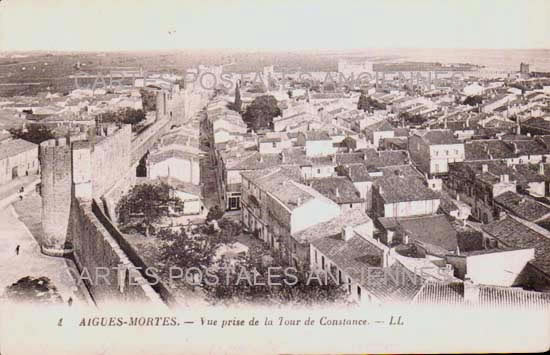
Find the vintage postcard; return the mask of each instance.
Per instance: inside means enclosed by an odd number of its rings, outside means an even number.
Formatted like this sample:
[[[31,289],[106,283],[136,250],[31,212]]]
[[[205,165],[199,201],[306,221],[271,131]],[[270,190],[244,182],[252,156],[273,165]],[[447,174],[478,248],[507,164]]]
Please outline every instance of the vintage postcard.
[[[550,349],[550,2],[543,0],[363,0],[0,0],[0,354],[298,354],[543,352]]]

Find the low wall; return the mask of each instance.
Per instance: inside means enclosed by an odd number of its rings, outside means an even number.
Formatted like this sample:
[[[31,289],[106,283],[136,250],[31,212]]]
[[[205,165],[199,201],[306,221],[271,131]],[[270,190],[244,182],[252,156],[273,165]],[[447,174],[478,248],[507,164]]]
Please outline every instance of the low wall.
[[[74,238],[74,258],[82,279],[88,288],[95,302],[99,305],[115,301],[132,301],[136,302],[147,301],[157,305],[165,306],[162,299],[143,277],[134,264],[109,231],[104,226],[105,221],[101,221],[95,214],[101,212],[95,202],[90,202],[73,199],[71,211],[70,230]],[[104,220],[104,215],[100,214]]]

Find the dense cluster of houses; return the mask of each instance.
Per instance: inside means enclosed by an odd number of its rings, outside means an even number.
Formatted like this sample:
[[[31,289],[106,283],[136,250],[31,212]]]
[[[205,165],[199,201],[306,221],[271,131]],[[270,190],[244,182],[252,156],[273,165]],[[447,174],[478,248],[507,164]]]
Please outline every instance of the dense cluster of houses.
[[[295,77],[284,78],[270,67],[264,69],[272,81],[265,81],[262,93],[247,89],[256,85],[240,81],[242,112],[233,110],[234,91],[213,90],[214,96],[196,102],[204,109],[183,122],[176,122],[141,163],[145,180],[167,182],[184,202],[184,215],[204,214],[200,160],[207,156],[214,165],[220,202],[226,211],[237,211],[244,227],[294,267],[324,271],[342,285],[353,299],[376,302],[396,301],[419,303],[524,305],[547,307],[550,303],[550,86],[541,86],[522,75],[504,78],[466,77],[445,78],[427,86],[404,85],[400,78],[386,77],[383,89],[373,80],[358,87],[336,85],[332,91],[313,90]],[[88,95],[87,90],[76,90],[70,94],[0,101],[0,110],[47,122],[57,122],[83,133],[80,122],[94,122],[94,115],[115,108],[143,108],[139,85],[123,92]],[[0,136],[0,184],[22,175],[38,173],[37,145]],[[281,109],[271,128],[253,132],[241,115],[257,96],[272,95]],[[198,67],[197,74],[210,72],[215,80],[224,73],[220,67]],[[201,150],[200,136],[208,135],[209,152]],[[161,77],[153,90],[166,90],[172,96],[174,88],[163,89]]]
[[[452,86],[446,80],[427,88],[406,88],[389,80],[390,89],[378,90],[375,84],[362,89],[373,107],[358,110],[359,92],[344,90],[320,93],[289,86],[269,89],[264,93],[278,98],[281,115],[273,119],[273,129],[260,132],[250,131],[238,112],[230,110],[233,92],[218,96],[207,105],[206,116],[213,139],[213,154],[226,210],[240,210],[243,225],[294,266],[326,271],[346,288],[352,298],[377,302],[386,301],[523,305],[547,305],[550,300],[550,232],[546,229],[550,224],[549,176],[550,92],[548,87],[519,91],[514,84],[526,78],[513,76],[506,78],[455,78]],[[364,277],[364,272],[372,269],[402,277]],[[473,97],[478,97],[479,103],[466,104]]]
[[[206,215],[202,200],[200,160],[204,153],[200,148],[199,139],[201,117],[198,113],[208,99],[208,93],[189,93],[169,78],[158,75],[151,75],[145,83],[139,78],[133,83],[105,88],[78,88],[68,93],[45,93],[35,96],[25,96],[0,99],[0,116],[16,118],[13,126],[4,128],[0,133],[0,184],[15,184],[21,176],[36,175],[40,174],[39,145],[28,141],[12,137],[7,129],[12,128],[20,128],[24,132],[35,126],[47,127],[54,136],[86,136],[95,129],[98,133],[104,114],[115,113],[128,109],[143,111],[144,119],[135,125],[144,129],[161,116],[173,118],[173,126],[163,135],[155,146],[142,160],[138,168],[139,182],[164,182],[171,186],[172,192],[182,199],[184,206],[183,211],[178,211],[178,215]],[[144,94],[152,97],[153,107],[146,108]],[[140,132],[136,128],[134,135]]]

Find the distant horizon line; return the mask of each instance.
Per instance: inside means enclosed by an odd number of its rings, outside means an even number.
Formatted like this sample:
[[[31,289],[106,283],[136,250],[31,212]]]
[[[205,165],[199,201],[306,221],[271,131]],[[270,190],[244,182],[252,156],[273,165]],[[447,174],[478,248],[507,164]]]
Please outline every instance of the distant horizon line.
[[[124,52],[128,53],[135,52],[170,52],[193,51],[213,51],[268,52],[309,52],[313,51],[320,52],[337,52],[348,51],[357,52],[373,50],[458,50],[456,51],[473,50],[502,51],[515,51],[519,50],[532,51],[550,51],[550,48],[537,47],[527,48],[493,48],[441,47],[380,47],[358,48],[340,48],[336,49],[322,48],[290,48],[286,49],[282,48],[231,48],[227,47],[211,48],[202,48],[194,47],[192,48],[175,48],[135,49],[44,49],[24,49],[0,50],[0,54],[21,53],[34,53],[38,52],[55,53],[119,53]]]

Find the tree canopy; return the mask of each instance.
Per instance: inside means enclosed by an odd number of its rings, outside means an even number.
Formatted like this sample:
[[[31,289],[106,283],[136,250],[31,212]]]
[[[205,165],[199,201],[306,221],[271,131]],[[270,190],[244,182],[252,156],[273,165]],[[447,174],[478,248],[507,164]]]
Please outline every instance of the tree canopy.
[[[206,292],[208,301],[214,304],[222,303],[226,304],[237,303],[272,305],[276,304],[309,305],[337,302],[344,302],[346,298],[346,292],[335,280],[326,274],[317,274],[310,270],[290,268],[286,270],[283,265],[276,263],[268,266],[249,257],[240,257],[235,264],[218,269],[213,273],[220,281],[213,283],[204,283],[203,287]]]
[[[224,212],[217,204],[210,209],[209,210],[206,217],[206,221],[208,222],[214,220],[218,220],[222,218],[224,214]]]
[[[21,302],[46,303],[54,304],[63,302],[61,297],[58,291],[49,278],[43,276],[36,278],[29,276],[25,276],[5,289],[5,296],[12,301]]]
[[[421,125],[427,121],[427,119],[421,115],[419,114],[412,115],[406,112],[404,112],[399,114],[400,119],[401,119],[406,122],[413,125]]]
[[[156,91],[147,90],[145,89],[141,89],[140,91],[142,99],[142,103],[144,111],[147,112],[152,111],[156,111],[156,99],[157,95]]]
[[[382,103],[380,103],[374,100],[369,96],[366,96],[364,92],[361,92],[361,94],[358,101],[357,109],[360,110],[367,111],[380,110],[384,110],[386,109],[386,105]]]
[[[182,201],[178,198],[170,195],[170,186],[164,183],[159,184],[140,184],[133,186],[131,190],[125,195],[121,199],[117,205],[116,210],[119,224],[123,226],[128,227],[132,224],[137,222],[137,227],[147,235],[154,228],[154,224],[159,222],[164,217],[169,216],[171,209],[178,209],[183,208]]]
[[[126,107],[117,111],[111,111],[100,114],[98,118],[99,118],[100,122],[107,123],[119,123],[128,124],[132,125],[133,131],[135,126],[146,119],[146,115],[143,110]]]
[[[235,88],[235,97],[234,102],[229,104],[229,107],[230,109],[240,113],[242,110],[242,103],[240,90],[240,86],[237,84]]]
[[[273,129],[273,118],[281,115],[281,111],[274,96],[270,95],[263,95],[255,98],[251,104],[246,109],[243,115],[243,119],[249,127],[256,131],[262,129]]]
[[[241,303],[275,305],[282,304],[306,305],[345,301],[346,293],[343,287],[330,276],[316,275],[309,270],[285,269],[289,272],[283,271],[286,265],[282,256],[272,251],[260,242],[246,242],[241,238],[251,238],[242,235],[242,227],[239,223],[227,218],[223,218],[218,221],[220,228],[216,229],[211,225],[207,224],[191,227],[187,231],[183,228],[161,228],[155,235],[162,260],[163,273],[168,274],[172,267],[184,269],[186,278],[178,280],[184,287],[196,287],[205,293],[207,301],[212,304],[222,304]],[[238,242],[244,243],[249,247],[247,255],[228,255],[216,257],[220,247]],[[187,278],[192,275],[191,268],[195,269],[197,276],[192,283]],[[270,279],[272,283],[267,280],[270,274],[278,274],[282,277]],[[275,268],[276,272],[270,272],[268,267]]]
[[[475,96],[469,96],[464,100],[463,104],[472,106],[476,106],[482,103],[483,100],[481,96],[477,95]]]
[[[238,85],[236,85],[235,92],[235,98],[234,105],[235,109],[237,112],[241,112],[242,108],[242,103],[240,91],[240,86]]]
[[[173,266],[179,267],[183,269],[194,267],[203,269],[212,265],[216,249],[220,244],[220,239],[215,237],[215,232],[211,230],[208,234],[204,232],[191,235],[188,235],[183,228],[174,229],[168,228],[163,228],[156,233],[156,237],[165,242],[161,247],[161,254],[164,262]]]
[[[357,109],[360,110],[367,111],[369,108],[366,95],[362,92],[359,98],[358,103]]]
[[[37,144],[39,144],[47,140],[55,138],[54,132],[45,126],[41,125],[31,124],[25,129],[22,128],[12,129],[9,130],[10,134],[15,138],[21,139]]]

